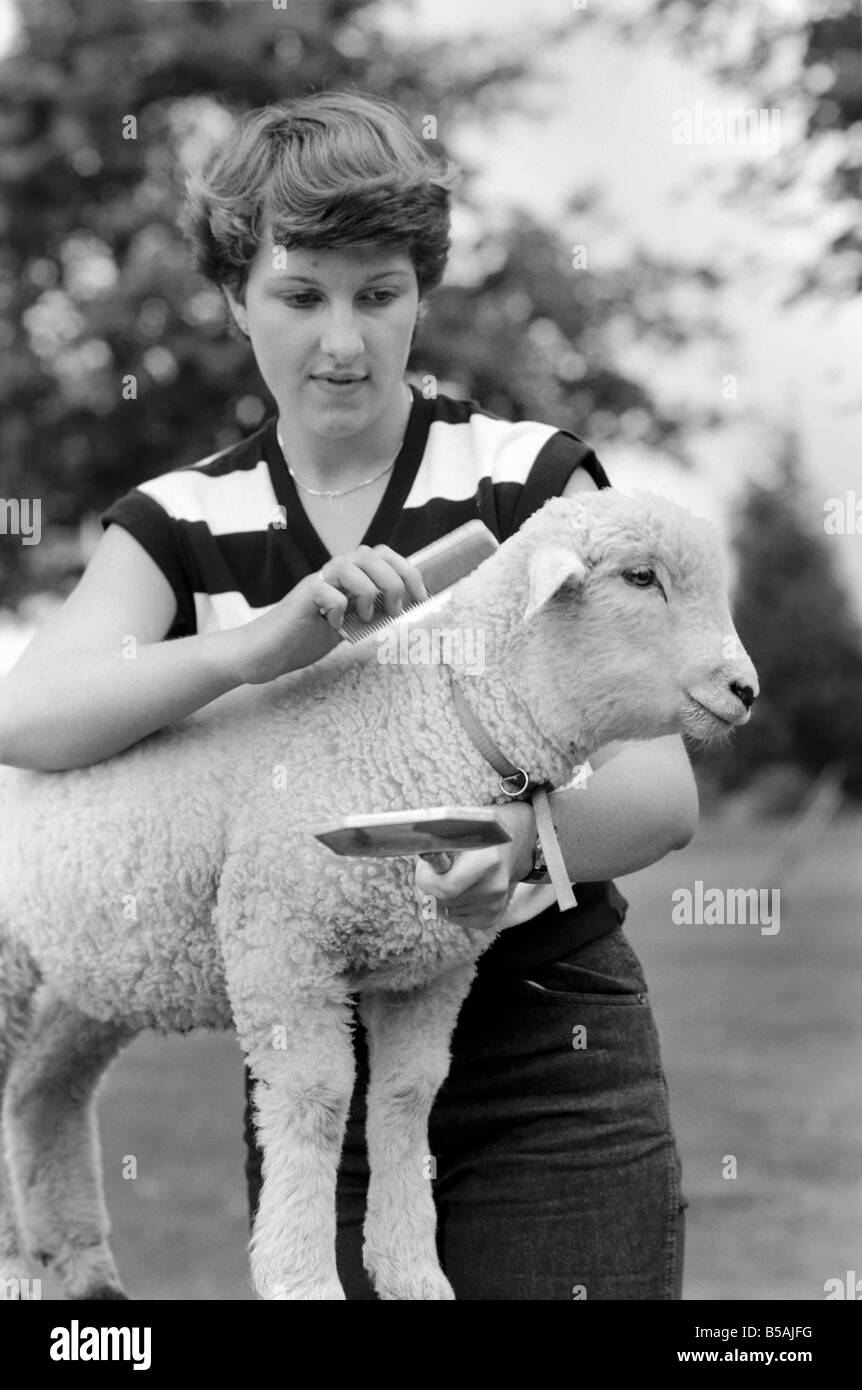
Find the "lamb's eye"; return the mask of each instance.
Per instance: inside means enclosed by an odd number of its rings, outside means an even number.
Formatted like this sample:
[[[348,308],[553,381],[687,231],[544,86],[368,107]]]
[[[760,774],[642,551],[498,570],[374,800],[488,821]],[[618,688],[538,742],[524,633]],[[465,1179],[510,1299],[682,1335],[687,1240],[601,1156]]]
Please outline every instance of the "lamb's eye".
[[[623,578],[634,586],[643,588],[648,587],[657,582],[657,577],[654,569],[647,566],[639,566],[623,572]]]
[[[667,604],[667,596],[664,587],[655,570],[652,566],[644,564],[629,569],[621,573],[624,580],[636,587],[643,589],[654,587],[659,593]]]

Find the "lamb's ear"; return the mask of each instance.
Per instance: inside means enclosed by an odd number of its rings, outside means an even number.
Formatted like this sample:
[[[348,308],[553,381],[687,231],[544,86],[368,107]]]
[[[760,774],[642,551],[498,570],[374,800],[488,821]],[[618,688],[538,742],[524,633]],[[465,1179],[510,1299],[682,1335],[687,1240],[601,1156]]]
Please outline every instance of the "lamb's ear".
[[[534,551],[528,561],[529,600],[523,616],[523,622],[529,622],[537,611],[566,583],[577,584],[585,577],[586,571],[584,563],[573,548],[554,545]]]

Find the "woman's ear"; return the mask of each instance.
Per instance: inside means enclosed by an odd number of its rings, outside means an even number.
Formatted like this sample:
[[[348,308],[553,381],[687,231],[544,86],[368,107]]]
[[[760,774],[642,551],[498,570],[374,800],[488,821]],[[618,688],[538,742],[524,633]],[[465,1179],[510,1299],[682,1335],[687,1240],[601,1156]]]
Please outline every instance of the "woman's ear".
[[[245,306],[237,300],[233,293],[227,286],[223,284],[222,289],[230,313],[234,322],[242,335],[247,338],[249,337],[247,321],[247,312]]]
[[[408,356],[413,353],[420,339],[420,335],[427,313],[427,304],[424,299],[420,299],[418,306],[411,337],[409,352]]]

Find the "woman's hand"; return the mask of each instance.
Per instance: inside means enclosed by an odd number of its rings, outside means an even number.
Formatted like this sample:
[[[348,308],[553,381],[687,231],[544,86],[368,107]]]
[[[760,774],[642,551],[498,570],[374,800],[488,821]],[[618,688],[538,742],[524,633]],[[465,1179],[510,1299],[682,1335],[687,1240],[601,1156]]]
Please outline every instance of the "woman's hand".
[[[238,684],[261,684],[314,663],[338,645],[337,633],[351,600],[358,616],[364,621],[371,619],[378,594],[383,596],[387,614],[397,617],[406,602],[421,601],[428,596],[418,569],[386,545],[362,546],[349,554],[332,557],[317,574],[306,577],[266,614],[224,634],[226,640],[225,663]]]
[[[492,929],[506,911],[513,888],[530,871],[536,835],[535,816],[530,803],[514,801],[494,808],[512,835],[511,842],[486,848],[458,852],[448,873],[438,875],[424,859],[417,859],[415,886],[417,892],[434,897],[449,919],[466,928]]]

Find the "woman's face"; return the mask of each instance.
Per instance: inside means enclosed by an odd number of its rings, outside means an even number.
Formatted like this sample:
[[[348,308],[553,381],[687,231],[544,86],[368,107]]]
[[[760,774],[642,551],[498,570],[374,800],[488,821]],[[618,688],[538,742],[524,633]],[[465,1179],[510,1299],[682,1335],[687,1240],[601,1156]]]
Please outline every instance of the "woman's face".
[[[241,329],[248,333],[261,374],[277,402],[280,414],[294,426],[332,440],[365,431],[389,412],[403,410],[403,380],[417,317],[419,298],[415,270],[407,251],[376,246],[318,250],[304,249],[286,250],[264,239],[249,269],[244,307],[226,291],[230,307]]]

